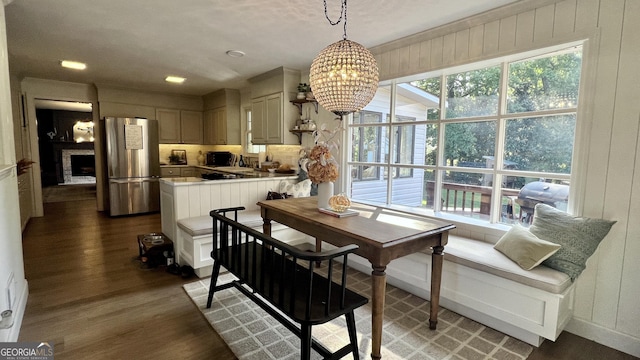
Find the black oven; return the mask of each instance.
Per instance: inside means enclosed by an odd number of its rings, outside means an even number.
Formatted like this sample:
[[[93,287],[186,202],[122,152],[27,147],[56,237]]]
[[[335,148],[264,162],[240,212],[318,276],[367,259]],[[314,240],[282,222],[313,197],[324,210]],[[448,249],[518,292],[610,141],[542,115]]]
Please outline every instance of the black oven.
[[[207,152],[206,157],[206,166],[230,166],[231,164],[232,154],[229,152],[218,151],[216,152]]]

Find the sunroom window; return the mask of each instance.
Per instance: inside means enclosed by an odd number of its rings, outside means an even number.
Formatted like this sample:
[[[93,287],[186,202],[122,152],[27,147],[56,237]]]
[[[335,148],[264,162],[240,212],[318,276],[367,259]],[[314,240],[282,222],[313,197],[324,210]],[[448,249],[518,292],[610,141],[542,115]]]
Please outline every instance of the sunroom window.
[[[413,78],[391,81],[380,86],[373,101],[362,111],[355,114],[349,126],[351,143],[349,168],[351,197],[357,201],[430,213],[443,213],[495,223],[530,223],[535,204],[544,203],[563,210],[567,209],[573,158],[582,52],[582,46],[574,46],[567,49],[534,57],[496,61],[489,65],[459,67]]]

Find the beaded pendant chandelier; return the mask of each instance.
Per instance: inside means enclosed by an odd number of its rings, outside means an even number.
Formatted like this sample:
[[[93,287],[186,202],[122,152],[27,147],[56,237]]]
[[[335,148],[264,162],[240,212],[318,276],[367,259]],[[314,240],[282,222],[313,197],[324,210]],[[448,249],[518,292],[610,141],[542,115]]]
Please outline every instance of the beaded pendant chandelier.
[[[347,24],[347,1],[343,0],[340,18],[335,22],[328,18],[326,0],[324,0],[324,6],[325,16],[331,25],[337,25],[344,17],[344,30],[343,39],[328,46],[319,53],[313,61],[310,70],[310,82],[312,91],[316,99],[321,106],[339,116],[359,111],[367,105],[373,98],[378,87],[379,76],[377,63],[370,51],[358,43],[348,40],[346,32]]]

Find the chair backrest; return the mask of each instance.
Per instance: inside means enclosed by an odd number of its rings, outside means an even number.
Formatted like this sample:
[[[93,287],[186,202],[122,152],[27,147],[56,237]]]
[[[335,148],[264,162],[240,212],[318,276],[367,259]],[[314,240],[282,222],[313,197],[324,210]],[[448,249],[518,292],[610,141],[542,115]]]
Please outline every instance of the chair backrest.
[[[303,251],[280,241],[237,222],[237,212],[244,208],[213,209],[210,214],[213,219],[213,250],[211,256],[240,280],[292,318],[301,321],[314,321],[342,311],[349,303],[345,299],[347,276],[347,255],[357,249],[357,245],[350,245],[333,250],[317,253]],[[315,265],[324,260],[328,266],[326,278],[314,273]],[[334,261],[340,259],[342,264],[339,284],[333,281],[334,274],[333,269]],[[225,215],[234,213],[232,218]]]

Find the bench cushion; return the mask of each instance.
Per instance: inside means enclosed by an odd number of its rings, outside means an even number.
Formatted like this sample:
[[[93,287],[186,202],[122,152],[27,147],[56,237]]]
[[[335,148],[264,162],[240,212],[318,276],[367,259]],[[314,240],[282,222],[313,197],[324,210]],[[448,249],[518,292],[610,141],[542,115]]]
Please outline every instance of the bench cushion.
[[[570,277],[564,273],[541,265],[531,270],[524,270],[520,266],[498,251],[493,248],[494,244],[472,239],[451,235],[450,234],[448,243],[445,247],[444,251],[446,260],[517,282],[522,284],[540,289],[551,293],[559,294],[565,291],[572,283]]]
[[[213,234],[213,220],[211,216],[207,215],[203,215],[203,216],[181,219],[177,223],[178,227],[193,237],[202,235]],[[260,210],[251,210],[247,211],[238,211],[238,222],[255,229],[262,231],[263,220],[261,216]],[[272,223],[272,231],[283,229],[286,227],[285,226],[277,223]]]

